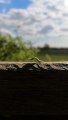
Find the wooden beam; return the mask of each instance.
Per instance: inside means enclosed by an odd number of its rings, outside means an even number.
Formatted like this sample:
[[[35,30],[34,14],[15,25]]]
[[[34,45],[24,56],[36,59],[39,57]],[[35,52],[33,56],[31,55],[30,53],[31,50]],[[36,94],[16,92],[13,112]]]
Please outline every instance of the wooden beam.
[[[68,115],[68,63],[66,62],[61,63],[56,62],[50,63],[45,63],[41,65],[38,64],[33,62],[33,63],[11,62],[0,62],[0,115],[8,116],[27,115],[34,115],[32,116],[39,115],[57,115],[55,116],[62,115]]]

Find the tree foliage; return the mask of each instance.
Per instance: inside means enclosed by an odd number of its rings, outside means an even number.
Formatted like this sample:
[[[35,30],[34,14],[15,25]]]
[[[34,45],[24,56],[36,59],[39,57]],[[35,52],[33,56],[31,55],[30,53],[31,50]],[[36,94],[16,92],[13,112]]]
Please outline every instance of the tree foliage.
[[[6,35],[4,35],[0,33],[0,61],[28,61],[28,58],[33,57],[37,55],[38,50],[33,48],[34,49],[28,49],[27,45],[25,44],[21,38],[22,37],[16,36],[17,37],[12,37],[12,36],[8,34]]]

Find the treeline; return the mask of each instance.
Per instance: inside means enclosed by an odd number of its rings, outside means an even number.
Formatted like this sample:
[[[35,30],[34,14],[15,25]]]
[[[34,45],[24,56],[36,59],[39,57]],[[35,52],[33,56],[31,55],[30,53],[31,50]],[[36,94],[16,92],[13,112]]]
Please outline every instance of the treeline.
[[[42,47],[38,47],[39,51],[39,54],[52,54],[54,55],[59,54],[57,55],[62,54],[67,54],[68,56],[68,48],[52,48],[47,44]]]
[[[43,50],[49,50],[47,49],[56,50],[68,50],[68,48],[64,48],[60,47],[60,48],[51,47],[47,44],[46,44],[42,47],[38,47],[38,49]]]
[[[32,48],[34,49],[28,49],[29,45],[30,44],[25,44],[21,38],[22,37],[16,36],[17,37],[12,37],[12,36],[8,34],[4,35],[0,33],[0,61],[29,61],[29,58],[36,56],[38,52],[38,49]]]

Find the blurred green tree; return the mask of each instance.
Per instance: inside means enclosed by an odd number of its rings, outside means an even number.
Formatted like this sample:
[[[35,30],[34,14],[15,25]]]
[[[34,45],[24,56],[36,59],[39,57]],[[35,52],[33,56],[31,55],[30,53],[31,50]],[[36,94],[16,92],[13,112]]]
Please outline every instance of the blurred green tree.
[[[30,57],[33,57],[37,55],[38,50],[37,50],[33,48],[34,49],[29,49],[27,46],[23,41],[20,36],[12,37],[12,36],[8,34],[4,35],[0,33],[0,61],[28,61],[29,56]]]

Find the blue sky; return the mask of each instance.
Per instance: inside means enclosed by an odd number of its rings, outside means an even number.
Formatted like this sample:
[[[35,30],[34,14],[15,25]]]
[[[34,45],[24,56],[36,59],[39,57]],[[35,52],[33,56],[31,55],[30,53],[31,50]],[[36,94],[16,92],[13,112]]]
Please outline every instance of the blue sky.
[[[21,35],[25,41],[29,41],[29,40],[33,42],[35,46],[40,45],[44,45],[45,43],[51,45],[49,46],[62,47],[68,47],[68,0],[0,0],[0,31],[4,33],[8,33],[14,36],[15,35]]]
[[[3,10],[3,9],[7,9],[5,10],[7,11],[12,8],[22,9],[26,9],[31,3],[31,1],[29,0],[11,0],[9,5],[7,2],[1,3],[0,4],[0,12],[4,11]]]

